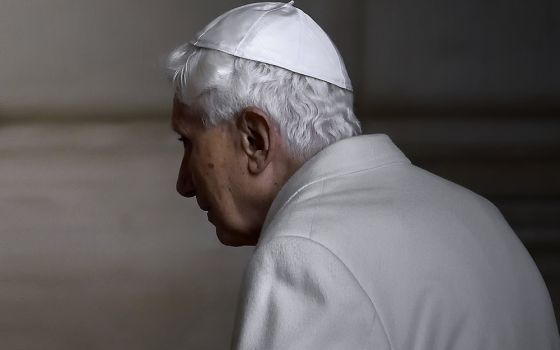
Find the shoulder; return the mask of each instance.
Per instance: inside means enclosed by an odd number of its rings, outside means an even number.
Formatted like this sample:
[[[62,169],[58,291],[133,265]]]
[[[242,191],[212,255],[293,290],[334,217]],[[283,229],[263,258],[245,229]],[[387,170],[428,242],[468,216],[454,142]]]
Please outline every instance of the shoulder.
[[[343,271],[352,275],[342,260],[328,247],[322,243],[310,238],[306,235],[288,234],[284,234],[273,237],[265,242],[259,243],[253,255],[249,265],[250,268],[260,270],[264,272],[277,272],[279,268],[296,271],[302,268],[307,270],[330,269],[336,265],[338,270]]]
[[[374,306],[368,294],[364,289],[354,274],[340,257],[323,244],[308,237],[293,235],[283,235],[274,238],[258,246],[249,263],[245,276],[245,286],[258,286],[259,290],[274,289],[274,293],[280,293],[284,290],[307,296],[311,300],[319,304],[336,300],[355,300],[351,303],[359,302],[363,306],[369,304],[369,313],[374,312]]]
[[[274,238],[258,246],[249,263],[246,276],[250,279],[252,274],[258,278],[267,278],[281,281],[288,284],[317,292],[317,294],[334,293],[341,290],[340,286],[347,286],[341,289],[355,288],[362,297],[369,298],[360,283],[346,263],[334,252],[325,245],[308,237],[293,235],[282,235]]]
[[[280,237],[276,237],[258,246],[247,268],[243,285],[234,336],[234,344],[243,344],[237,348],[291,349],[298,348],[323,349],[330,348],[390,348],[387,334],[373,303],[354,275],[340,259],[324,245],[307,237],[285,235]]]

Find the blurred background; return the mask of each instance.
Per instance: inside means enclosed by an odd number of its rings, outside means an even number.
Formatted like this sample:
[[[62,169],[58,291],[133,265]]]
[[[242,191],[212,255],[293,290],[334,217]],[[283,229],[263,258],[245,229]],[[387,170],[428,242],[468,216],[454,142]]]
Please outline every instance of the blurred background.
[[[144,0],[0,0],[0,342],[2,349],[140,349],[223,349],[228,347],[241,274],[252,248],[222,248],[196,204],[175,194],[174,185],[182,150],[169,126],[172,91],[160,70],[160,61],[170,49],[184,42],[213,18],[245,1]],[[545,279],[558,314],[560,310],[560,17],[560,2],[553,0],[466,1],[300,0],[295,4],[307,12],[328,32],[343,54],[356,91],[356,110],[367,133],[387,132],[414,163],[482,194],[499,207],[534,258]]]

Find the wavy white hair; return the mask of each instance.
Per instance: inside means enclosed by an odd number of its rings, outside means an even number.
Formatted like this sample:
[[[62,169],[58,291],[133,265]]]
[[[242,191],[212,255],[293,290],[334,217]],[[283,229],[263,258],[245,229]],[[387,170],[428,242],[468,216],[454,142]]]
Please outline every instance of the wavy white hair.
[[[166,65],[169,77],[175,87],[177,99],[200,112],[204,125],[211,126],[233,118],[246,107],[253,106],[263,110],[278,126],[287,144],[288,152],[293,156],[305,160],[327,146],[339,140],[361,134],[361,126],[353,111],[353,93],[329,83],[268,64],[232,56],[216,50],[200,48],[186,43],[172,51],[168,56]],[[196,74],[199,65],[208,64],[203,61],[213,59],[221,64],[218,69],[211,69],[215,73]],[[200,69],[208,71],[208,66]]]

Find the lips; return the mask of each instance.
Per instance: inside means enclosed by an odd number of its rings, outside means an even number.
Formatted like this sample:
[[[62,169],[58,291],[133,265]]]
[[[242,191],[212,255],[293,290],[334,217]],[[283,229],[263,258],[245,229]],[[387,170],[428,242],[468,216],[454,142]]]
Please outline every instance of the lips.
[[[208,212],[210,209],[211,208],[207,205],[197,196],[196,199],[198,205],[200,209],[206,212]]]
[[[196,198],[197,202],[198,205],[201,210],[207,213],[207,219],[210,223],[214,224],[210,206],[204,202],[201,198],[197,196]]]

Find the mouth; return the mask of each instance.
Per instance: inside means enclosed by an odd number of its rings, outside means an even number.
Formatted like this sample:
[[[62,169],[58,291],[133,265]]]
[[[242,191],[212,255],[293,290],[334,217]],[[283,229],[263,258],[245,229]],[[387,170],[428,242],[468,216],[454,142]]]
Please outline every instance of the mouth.
[[[208,210],[207,213],[207,218],[208,222],[209,222],[215,226],[216,226],[216,223],[214,222],[212,213]]]
[[[200,197],[196,197],[196,200],[199,207],[202,211],[208,212],[210,209],[211,208],[203,203],[202,202],[199,198]]]

